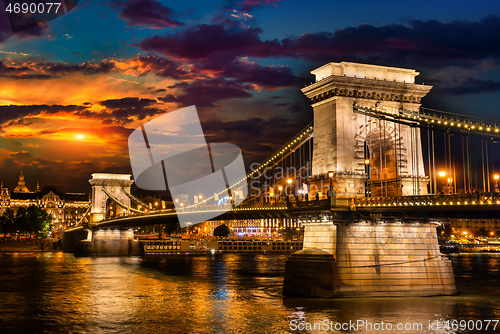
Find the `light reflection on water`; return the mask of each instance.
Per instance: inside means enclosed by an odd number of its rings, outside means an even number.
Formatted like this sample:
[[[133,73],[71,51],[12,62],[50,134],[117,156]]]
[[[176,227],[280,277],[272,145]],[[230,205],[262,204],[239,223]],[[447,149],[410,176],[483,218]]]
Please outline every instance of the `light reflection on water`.
[[[464,257],[452,257],[460,296],[422,298],[310,299],[284,298],[281,294],[285,261],[288,255],[270,254],[177,255],[144,258],[128,257],[76,258],[69,254],[55,253],[29,254],[0,254],[0,333],[283,333],[290,332],[290,321],[319,323],[325,320],[335,323],[362,320],[373,323],[422,323],[424,330],[418,333],[469,333],[474,331],[447,331],[442,328],[445,321],[456,319],[500,319],[500,292],[497,288],[499,280],[500,258],[480,256]],[[440,331],[427,330],[429,321],[440,321]],[[334,331],[328,332],[355,333],[381,333],[381,331]],[[328,331],[312,330],[304,333],[325,333]],[[416,333],[411,331],[391,331],[402,333]]]

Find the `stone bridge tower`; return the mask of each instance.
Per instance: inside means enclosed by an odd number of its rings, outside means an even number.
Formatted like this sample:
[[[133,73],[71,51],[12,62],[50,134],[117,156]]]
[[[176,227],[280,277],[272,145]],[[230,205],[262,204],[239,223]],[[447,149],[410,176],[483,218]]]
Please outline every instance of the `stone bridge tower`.
[[[118,174],[98,173],[94,173],[89,181],[92,186],[91,220],[93,222],[98,222],[106,218],[107,201],[109,197],[104,191],[103,188],[115,198],[127,206],[130,206],[130,198],[120,189],[124,188],[130,194],[130,188],[134,181],[131,179],[131,174]]]
[[[365,107],[381,109],[388,113],[397,114],[401,109],[417,113],[422,99],[432,87],[414,84],[414,78],[419,74],[413,70],[342,62],[327,64],[313,71],[317,81],[301,90],[312,100],[314,111],[314,136],[313,175],[310,180],[312,192],[328,190],[330,183],[335,187],[337,197],[348,198],[365,196],[365,187],[368,183],[372,196],[397,196],[427,194],[427,181],[424,170],[419,128],[396,123],[390,115],[382,119],[355,106],[355,103]],[[325,211],[323,220],[305,223],[303,250],[296,252],[286,260],[283,294],[313,297],[366,297],[450,295],[457,294],[451,261],[440,254],[435,224],[431,220],[406,216],[390,218],[378,214],[366,217],[360,216],[353,210],[332,206],[330,212]]]
[[[319,191],[326,192],[331,180],[339,198],[365,197],[365,186],[369,186],[372,196],[426,195],[428,179],[425,175],[419,129],[367,116],[353,110],[354,104],[374,108],[380,108],[395,115],[401,109],[418,112],[421,100],[433,86],[415,84],[415,77],[420,73],[409,69],[341,62],[342,63],[329,63],[312,71],[317,81],[301,90],[311,100],[314,111],[314,141],[311,186],[312,193]]]

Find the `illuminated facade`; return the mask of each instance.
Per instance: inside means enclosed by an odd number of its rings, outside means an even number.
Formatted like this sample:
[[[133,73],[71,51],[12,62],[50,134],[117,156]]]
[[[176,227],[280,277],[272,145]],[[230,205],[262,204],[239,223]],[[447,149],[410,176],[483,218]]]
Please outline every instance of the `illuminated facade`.
[[[88,193],[61,193],[53,186],[46,186],[40,190],[38,186],[35,192],[30,192],[25,184],[24,177],[21,172],[18,184],[11,193],[8,188],[3,187],[3,181],[0,186],[0,214],[4,212],[7,208],[12,208],[16,213],[19,207],[26,207],[34,205],[46,210],[52,218],[52,222],[53,230],[57,231],[67,227],[76,225],[83,217],[90,205],[90,198]]]
[[[249,236],[262,237],[276,235],[281,233],[287,229],[300,229],[302,226],[302,222],[300,222],[296,219],[281,219],[254,219],[238,220],[216,221],[207,221],[195,226],[199,234],[207,236],[212,236],[215,228],[223,224],[227,225],[234,235],[243,236]]]
[[[451,219],[449,223],[453,234],[464,235],[479,236],[480,232],[486,232],[490,236],[500,236],[500,219]]]

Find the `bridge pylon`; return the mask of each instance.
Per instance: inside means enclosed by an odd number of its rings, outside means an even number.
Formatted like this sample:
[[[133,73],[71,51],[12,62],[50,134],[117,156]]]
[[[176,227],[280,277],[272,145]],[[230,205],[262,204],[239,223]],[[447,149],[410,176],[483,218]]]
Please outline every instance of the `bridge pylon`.
[[[122,190],[123,187],[129,194],[133,181],[130,174],[93,173],[89,182],[92,186],[92,191],[91,214],[90,225],[94,224],[105,219],[107,210],[109,205],[108,201],[109,197],[106,193],[104,189],[111,194],[115,198],[125,205],[130,207],[130,199]]]
[[[343,62],[327,64],[311,72],[316,76],[316,82],[301,90],[311,99],[314,112],[314,136],[312,176],[309,180],[312,196],[317,192],[328,193],[331,200],[329,210],[323,210],[322,217],[304,220],[304,249],[295,253],[286,262],[283,294],[310,297],[387,297],[451,295],[457,294],[451,261],[440,253],[435,223],[425,218],[394,218],[380,214],[363,215],[355,212],[355,206],[346,203],[358,201],[362,197],[375,197],[394,198],[410,195],[427,195],[428,179],[425,174],[418,124],[389,122],[384,117],[365,115],[357,105],[372,109],[381,109],[386,113],[398,114],[401,109],[413,111],[417,120],[421,100],[430,90],[432,86],[418,85],[413,81],[419,73],[414,70]],[[309,214],[301,212],[306,216],[315,214],[312,209]]]
[[[418,112],[421,100],[433,86],[415,84],[415,77],[420,73],[410,69],[342,62],[326,64],[310,72],[316,76],[316,81],[301,90],[311,100],[314,113],[314,140],[312,168],[312,176],[310,182],[312,195],[318,191],[326,194],[331,182],[335,188],[337,197],[351,198],[365,196],[368,187],[372,196],[426,195],[428,180],[425,174],[419,128],[386,121],[380,118],[370,117],[357,112],[352,108],[355,104],[366,107],[382,109],[396,114],[402,109]]]

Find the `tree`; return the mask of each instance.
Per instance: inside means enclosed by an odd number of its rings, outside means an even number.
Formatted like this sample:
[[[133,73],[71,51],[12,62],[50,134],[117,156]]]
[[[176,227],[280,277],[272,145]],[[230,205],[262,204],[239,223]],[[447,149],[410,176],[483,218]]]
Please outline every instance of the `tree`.
[[[27,232],[28,227],[27,220],[27,209],[24,207],[19,207],[16,213],[14,221],[14,226],[15,230],[21,232],[19,233],[23,233]]]
[[[25,228],[25,232],[29,233],[30,235],[34,234],[38,234],[41,232],[45,232],[49,230],[51,220],[49,215],[45,210],[33,205],[33,206],[28,207],[26,214],[25,222],[24,226]]]
[[[33,205],[27,208],[20,207],[17,212],[14,219],[14,228],[21,233],[26,233],[30,235],[30,237],[35,234],[39,234],[41,232],[46,232],[50,227],[50,222],[51,220],[49,214],[45,210]]]
[[[444,232],[443,236],[447,238],[450,238],[452,234],[452,229],[450,225],[451,224],[445,224],[444,227]]]
[[[7,208],[0,217],[0,231],[4,234],[4,238],[6,238],[7,234],[11,234],[15,229],[14,220],[15,222],[15,216],[14,212],[11,208]]]
[[[217,226],[214,230],[214,236],[219,237],[226,237],[230,234],[230,230],[228,226],[224,224]]]

